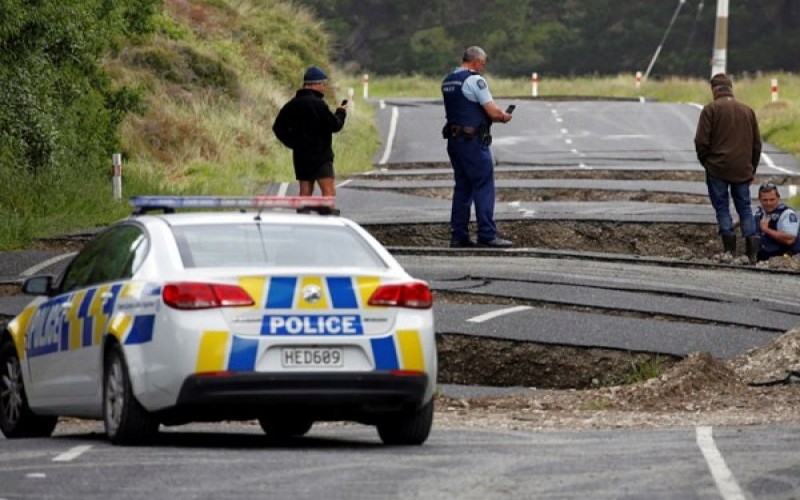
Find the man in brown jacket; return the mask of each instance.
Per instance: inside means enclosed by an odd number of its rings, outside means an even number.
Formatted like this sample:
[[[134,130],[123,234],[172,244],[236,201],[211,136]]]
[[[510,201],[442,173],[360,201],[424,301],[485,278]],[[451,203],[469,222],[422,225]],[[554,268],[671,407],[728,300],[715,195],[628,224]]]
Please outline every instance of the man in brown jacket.
[[[755,113],[750,107],[734,99],[731,79],[722,73],[713,76],[710,82],[714,101],[703,108],[698,122],[695,139],[697,158],[706,170],[706,181],[710,200],[715,212],[724,251],[734,255],[736,250],[736,237],[729,206],[729,193],[733,200],[741,225],[741,233],[745,239],[747,256],[754,264],[759,246],[759,239],[752,214],[749,187],[753,179],[760,159],[762,146],[758,124]]]

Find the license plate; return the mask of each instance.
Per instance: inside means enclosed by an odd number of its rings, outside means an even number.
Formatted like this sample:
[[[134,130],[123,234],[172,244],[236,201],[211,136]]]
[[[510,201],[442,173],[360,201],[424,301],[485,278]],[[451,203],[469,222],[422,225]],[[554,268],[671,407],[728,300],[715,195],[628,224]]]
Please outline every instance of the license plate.
[[[290,348],[286,347],[281,349],[282,366],[287,368],[302,367],[343,367],[343,352],[341,348],[302,348],[304,347]]]

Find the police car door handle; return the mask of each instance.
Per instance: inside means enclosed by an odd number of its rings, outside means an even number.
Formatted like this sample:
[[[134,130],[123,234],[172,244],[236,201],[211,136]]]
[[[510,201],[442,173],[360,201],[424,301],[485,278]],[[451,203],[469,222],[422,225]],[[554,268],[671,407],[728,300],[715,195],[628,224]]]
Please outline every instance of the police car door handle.
[[[100,295],[102,301],[107,301],[113,297],[113,294],[110,292],[105,292]]]
[[[72,307],[72,303],[71,301],[67,301],[63,303],[62,302],[61,307],[63,309],[71,309]]]

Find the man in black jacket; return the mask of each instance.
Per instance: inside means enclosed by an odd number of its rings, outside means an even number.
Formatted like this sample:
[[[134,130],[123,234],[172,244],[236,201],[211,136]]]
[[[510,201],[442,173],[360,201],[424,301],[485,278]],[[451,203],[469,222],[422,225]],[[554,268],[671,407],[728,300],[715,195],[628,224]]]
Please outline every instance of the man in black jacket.
[[[273,125],[273,130],[278,139],[293,151],[293,161],[296,178],[299,182],[300,196],[309,196],[313,194],[315,181],[319,184],[323,196],[335,196],[334,170],[333,165],[334,153],[332,147],[332,135],[343,128],[346,117],[346,102],[337,108],[335,112],[331,111],[324,99],[327,77],[319,67],[312,66],[305,72],[303,87],[297,91],[295,96],[281,109]]]

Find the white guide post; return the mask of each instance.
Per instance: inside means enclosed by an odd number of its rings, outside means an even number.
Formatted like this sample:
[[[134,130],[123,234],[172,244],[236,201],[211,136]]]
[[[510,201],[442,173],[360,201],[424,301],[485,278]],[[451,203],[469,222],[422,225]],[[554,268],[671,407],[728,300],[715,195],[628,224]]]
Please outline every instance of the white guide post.
[[[112,189],[113,199],[116,201],[122,201],[122,171],[121,154],[116,153],[112,155]]]

